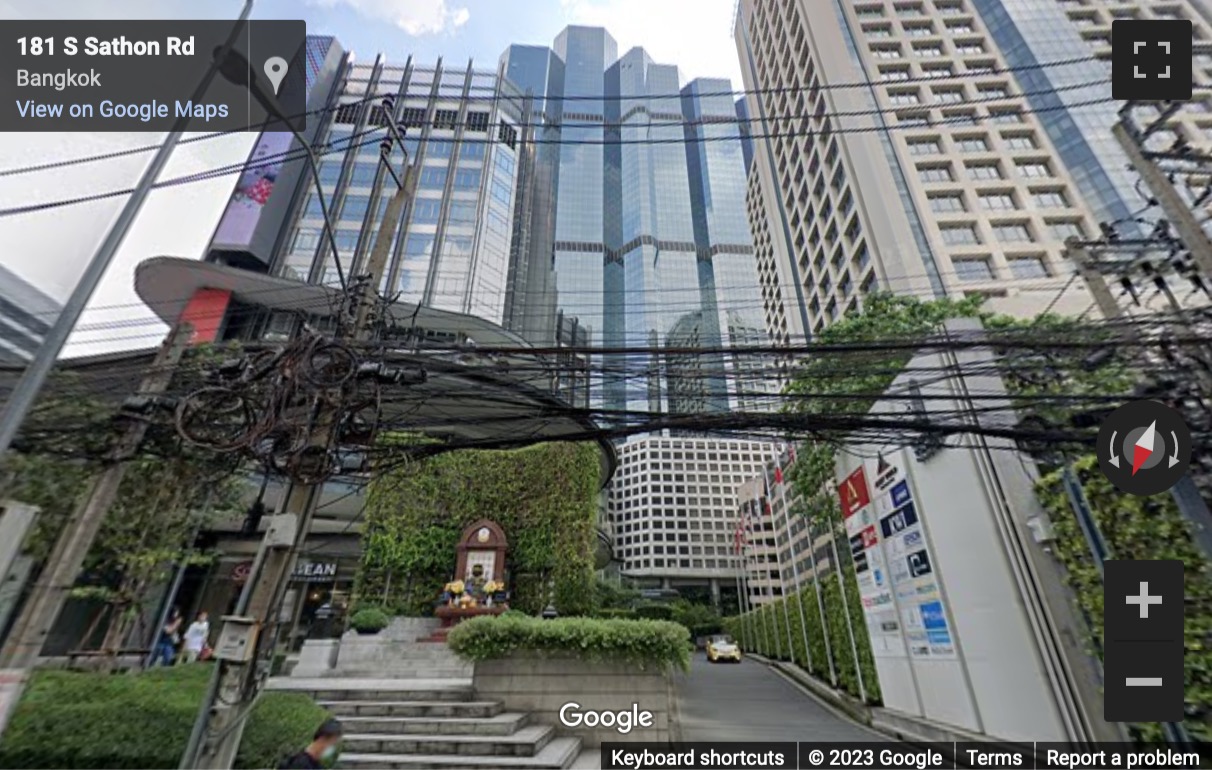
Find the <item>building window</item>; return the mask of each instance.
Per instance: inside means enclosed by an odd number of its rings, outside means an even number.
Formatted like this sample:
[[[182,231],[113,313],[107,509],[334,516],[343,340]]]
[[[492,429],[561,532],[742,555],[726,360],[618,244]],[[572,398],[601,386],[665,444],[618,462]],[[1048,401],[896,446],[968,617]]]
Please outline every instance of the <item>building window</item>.
[[[1008,262],[1011,272],[1015,278],[1026,279],[1044,278],[1049,276],[1044,258],[1040,256],[1019,256],[1009,258]]]
[[[946,23],[946,27],[949,33],[954,35],[961,34],[969,34],[975,31],[971,23],[964,21],[952,21]]]
[[[962,88],[933,88],[933,94],[936,100],[941,103],[958,103],[964,101],[964,93]]]
[[[1007,87],[1003,85],[987,85],[978,87],[978,91],[982,99],[1001,99],[1009,97],[1009,91]]]
[[[902,112],[897,114],[898,125],[910,127],[930,126],[930,117],[928,112]]]
[[[448,175],[448,169],[444,166],[423,166],[418,185],[420,189],[437,190],[444,190],[445,188]]]
[[[930,66],[924,66],[922,69],[923,77],[930,79],[952,78],[954,74],[953,68],[949,65],[934,65]]]
[[[940,226],[940,231],[943,241],[948,245],[972,245],[981,243],[973,224],[952,224]]]
[[[928,199],[931,210],[937,213],[944,213],[963,212],[967,210],[960,193],[941,193],[929,195]]]
[[[964,43],[956,46],[956,52],[963,55],[972,54],[981,54],[985,53],[984,46],[978,42],[973,42],[969,43]]]
[[[1023,117],[1021,111],[1015,108],[991,110],[990,108],[989,115],[990,122],[994,124],[1018,124],[1023,122]]]
[[[463,191],[479,189],[482,176],[481,169],[456,168],[455,174],[454,189]]]
[[[517,129],[503,121],[500,124],[498,132],[498,140],[506,145],[511,149],[516,149],[517,135]]]
[[[434,125],[435,129],[453,131],[454,127],[458,125],[458,109],[434,109]]]
[[[907,142],[908,149],[911,155],[925,155],[940,154],[942,150],[939,141],[934,139],[914,139]]]
[[[1040,208],[1063,208],[1069,205],[1067,200],[1063,191],[1057,190],[1043,190],[1033,192],[1033,201],[1035,205]]]
[[[1045,161],[1017,161],[1015,165],[1022,176],[1030,178],[1051,177],[1052,173],[1049,164]]]
[[[933,35],[935,31],[933,27],[928,21],[924,23],[919,23],[905,24],[904,27],[906,34],[912,37],[924,37]]]
[[[334,121],[337,124],[352,125],[357,124],[363,103],[359,102],[349,104],[345,104],[338,107]]]
[[[968,163],[966,167],[969,178],[976,180],[984,180],[1001,179],[1003,178],[1000,167],[997,163]]]
[[[467,114],[467,130],[482,133],[488,132],[490,114],[488,112],[476,111],[469,111]]]
[[[1031,150],[1038,149],[1038,145],[1034,137],[1029,134],[1023,134],[1019,135],[1004,135],[1003,140],[1010,149],[1023,150]]]
[[[1001,224],[995,224],[991,227],[997,240],[1004,243],[1014,243],[1031,242],[1034,240],[1027,225],[1023,223],[1005,223]]]
[[[1013,210],[1017,209],[1013,195],[1007,192],[984,192],[979,194],[979,199],[982,210]]]
[[[953,181],[953,175],[950,166],[923,166],[918,168],[919,178],[924,183]]]
[[[899,46],[891,46],[881,45],[872,47],[872,52],[876,59],[898,59],[903,55]]]
[[[880,25],[872,25],[863,27],[863,31],[870,37],[875,38],[887,38],[892,36],[892,32],[890,26],[886,24],[882,24]]]
[[[1085,238],[1086,234],[1080,222],[1072,221],[1050,221],[1047,224],[1054,239],[1062,242],[1072,237],[1081,238]]]
[[[889,91],[889,98],[892,104],[899,105],[905,105],[920,104],[921,100],[919,93],[916,91]]]
[[[426,112],[425,108],[417,107],[406,107],[402,112],[400,124],[406,128],[420,128],[424,126],[426,121]]]
[[[925,45],[919,44],[913,46],[914,51],[917,56],[924,57],[939,57],[943,55],[942,46],[935,44],[927,44]]]
[[[880,71],[881,80],[885,82],[891,82],[909,80],[911,76],[908,68],[898,67],[893,67],[889,68],[882,68]]]
[[[991,265],[987,259],[961,259],[952,262],[959,281],[987,281],[995,278]]]
[[[957,146],[960,151],[966,153],[971,153],[986,152],[990,149],[987,140],[983,137],[962,137],[955,140]]]

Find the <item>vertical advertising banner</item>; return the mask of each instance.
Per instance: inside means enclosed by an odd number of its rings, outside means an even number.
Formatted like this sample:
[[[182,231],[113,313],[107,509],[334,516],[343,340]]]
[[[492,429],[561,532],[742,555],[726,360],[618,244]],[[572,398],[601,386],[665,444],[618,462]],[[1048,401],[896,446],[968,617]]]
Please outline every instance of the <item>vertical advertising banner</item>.
[[[213,237],[210,250],[247,253],[268,264],[272,256],[269,252],[283,223],[281,219],[266,215],[266,207],[275,191],[288,160],[301,160],[302,151],[290,152],[294,136],[287,131],[268,131],[262,133],[254,147]],[[313,103],[312,95],[331,49],[335,46],[335,39],[327,36],[308,36],[305,42],[305,99],[309,105]],[[310,115],[308,137],[317,136],[318,128],[326,123],[326,114]]]
[[[922,527],[919,511],[904,473],[896,462],[880,457],[872,465],[873,505],[876,512],[878,536],[888,563],[889,574],[909,656],[918,659],[943,659],[956,657],[954,641],[934,570],[934,564]]]
[[[861,465],[837,487],[851,555],[854,563],[859,592],[873,652],[876,657],[905,657],[905,646],[901,634],[887,566],[880,544],[875,512],[865,470]]]

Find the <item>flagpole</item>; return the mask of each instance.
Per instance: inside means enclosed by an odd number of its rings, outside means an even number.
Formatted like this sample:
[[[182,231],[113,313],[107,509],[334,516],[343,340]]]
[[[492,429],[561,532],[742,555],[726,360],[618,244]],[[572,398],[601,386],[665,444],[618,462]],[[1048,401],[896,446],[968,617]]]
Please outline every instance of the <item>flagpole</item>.
[[[836,690],[838,686],[838,680],[830,636],[830,626],[826,616],[822,595],[819,583],[819,573],[816,559],[815,536],[812,518],[808,517],[807,524],[809,540],[809,550],[812,570],[813,586],[821,622],[822,635],[824,643],[831,682]]]
[[[779,576],[779,582],[787,633],[789,659],[794,663],[794,658],[790,616],[786,599],[787,595],[781,559],[781,550],[777,541],[777,534],[774,534],[774,549],[776,566]],[[775,525],[772,490],[769,481],[769,465],[763,464],[763,473],[766,481],[767,507],[769,513],[772,533],[776,532]],[[775,462],[777,465],[779,456],[776,452]],[[771,594],[773,599],[773,585],[771,585]]]
[[[752,556],[753,569],[750,573],[756,579],[759,569],[759,561],[756,544],[756,530],[753,523],[754,513],[760,505],[760,498],[749,501],[749,509],[746,514],[747,548],[747,556]],[[761,602],[756,611],[763,615],[760,622],[763,641],[767,648],[773,648],[772,641],[773,637],[768,628],[769,622],[764,616],[762,609],[765,603]],[[764,598],[765,594],[759,582],[757,589],[760,595]]]
[[[738,615],[741,619],[741,633],[743,649],[750,650],[746,628],[748,624],[746,605],[743,595],[743,568],[741,556],[743,533],[739,516],[734,533],[734,557],[737,563],[734,575],[736,579],[738,610]]]
[[[866,691],[861,669],[861,663],[857,649],[857,645],[850,613],[845,583],[846,581],[837,546],[836,525],[831,519],[830,524],[830,539],[837,573],[839,581],[839,586],[851,649],[856,670],[856,676],[861,700],[865,703],[867,702]]]
[[[769,620],[770,630],[770,637],[773,641],[773,646],[776,658],[781,656],[781,642],[778,636],[773,603],[774,596],[772,583],[769,576],[770,570],[769,553],[758,554],[755,547],[755,558],[759,566],[765,588],[762,595],[767,598],[766,604],[771,607]],[[760,532],[763,547],[767,547],[764,529],[755,529],[762,527],[768,503],[768,490],[763,490],[766,494],[757,500],[757,520],[754,531]]]
[[[802,587],[798,570],[798,555],[795,548],[791,524],[790,512],[786,494],[786,479],[780,468],[775,478],[779,486],[779,495],[782,505],[785,528],[788,540],[788,547],[792,565],[792,573],[796,591],[796,599],[805,649],[807,668],[810,673],[814,673],[808,635],[805,615],[802,602]]]

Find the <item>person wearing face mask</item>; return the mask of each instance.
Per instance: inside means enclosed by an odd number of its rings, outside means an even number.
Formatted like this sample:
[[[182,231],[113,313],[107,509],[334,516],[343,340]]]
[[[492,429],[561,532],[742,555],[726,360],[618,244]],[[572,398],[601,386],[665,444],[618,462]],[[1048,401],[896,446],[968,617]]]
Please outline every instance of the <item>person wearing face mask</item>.
[[[279,770],[316,770],[324,767],[334,759],[343,736],[343,727],[337,719],[327,719],[316,731],[312,742],[301,752],[292,756],[279,765]]]

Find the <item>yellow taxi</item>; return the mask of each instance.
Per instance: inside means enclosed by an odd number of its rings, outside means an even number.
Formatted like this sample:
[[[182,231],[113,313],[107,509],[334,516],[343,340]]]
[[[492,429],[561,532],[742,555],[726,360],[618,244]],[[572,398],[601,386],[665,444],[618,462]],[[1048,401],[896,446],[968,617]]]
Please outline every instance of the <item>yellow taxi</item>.
[[[707,661],[714,663],[725,661],[740,662],[742,654],[740,648],[729,635],[716,635],[708,638],[706,645]]]

